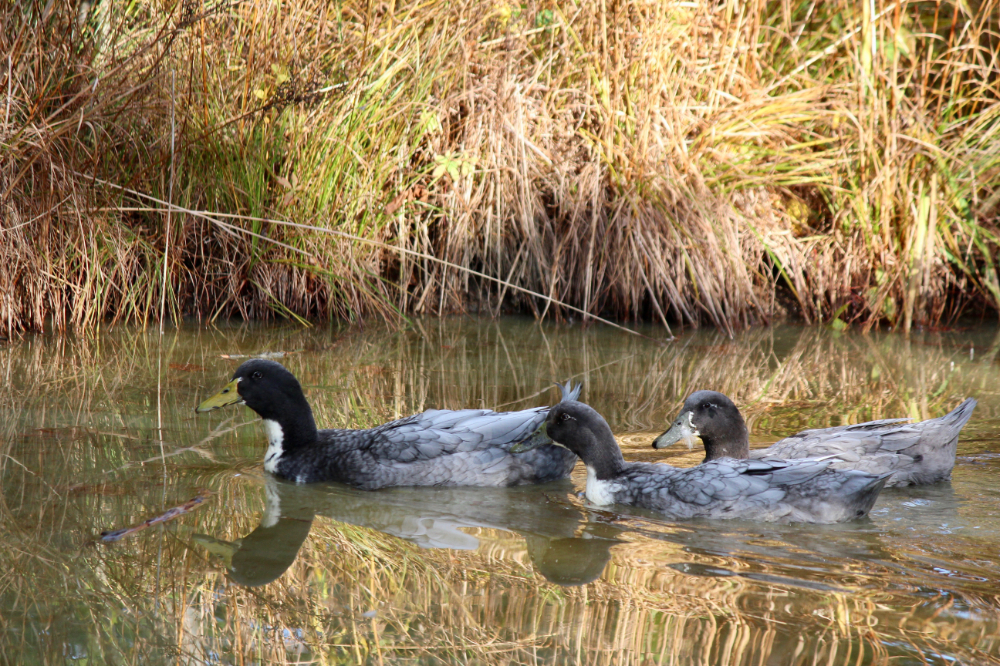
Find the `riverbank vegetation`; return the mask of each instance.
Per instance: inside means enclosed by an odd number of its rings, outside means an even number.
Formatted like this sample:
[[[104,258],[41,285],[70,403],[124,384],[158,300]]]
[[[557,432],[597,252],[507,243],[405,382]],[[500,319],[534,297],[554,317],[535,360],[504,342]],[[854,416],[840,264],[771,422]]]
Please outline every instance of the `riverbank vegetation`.
[[[802,319],[903,327],[1000,309],[997,253],[1000,248],[1000,72],[997,2],[665,2],[619,1],[326,3],[317,1],[35,2],[0,7],[0,91],[0,335],[193,315],[201,317],[392,318],[402,314],[510,308],[575,316],[569,306],[594,314],[733,329],[791,314]]]

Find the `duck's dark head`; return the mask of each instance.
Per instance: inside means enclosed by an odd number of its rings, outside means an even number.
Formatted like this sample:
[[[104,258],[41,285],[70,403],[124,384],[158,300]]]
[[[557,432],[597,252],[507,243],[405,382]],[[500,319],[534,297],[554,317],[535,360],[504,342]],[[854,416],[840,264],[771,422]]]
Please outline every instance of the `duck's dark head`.
[[[311,409],[304,395],[300,384],[293,374],[277,362],[263,359],[253,359],[243,363],[234,373],[232,381],[217,393],[203,402],[196,408],[196,412],[206,412],[233,404],[244,404],[253,410],[266,421],[280,426],[280,438],[285,448],[310,444],[316,439],[316,429]],[[272,431],[271,441],[276,439]]]
[[[683,440],[691,447],[695,438],[700,438],[704,444],[706,452],[706,461],[724,457],[745,458],[749,457],[748,434],[744,420],[735,404],[726,396],[718,392],[701,390],[694,393],[687,398],[677,418],[669,429],[653,441],[653,448],[661,449]]]
[[[531,436],[511,449],[515,453],[532,449],[541,444],[553,442],[568,449],[580,457],[587,466],[595,471],[599,479],[610,478],[620,473],[624,465],[624,460],[610,428],[605,419],[594,409],[583,403],[571,400],[560,402],[551,408],[545,420]]]
[[[308,405],[298,381],[293,374],[277,362],[263,359],[252,359],[239,366],[233,376],[232,381],[212,397],[204,401],[196,408],[196,412],[206,412],[232,404],[245,404],[265,419],[278,421],[280,416],[301,409],[301,405]]]

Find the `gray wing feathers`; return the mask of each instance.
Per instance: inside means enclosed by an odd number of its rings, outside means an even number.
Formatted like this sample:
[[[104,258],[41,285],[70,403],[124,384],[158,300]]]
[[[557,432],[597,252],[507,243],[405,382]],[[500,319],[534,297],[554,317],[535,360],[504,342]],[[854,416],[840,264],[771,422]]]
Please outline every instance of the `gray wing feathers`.
[[[320,434],[328,449],[324,457],[334,469],[325,477],[343,481],[368,489],[405,485],[478,486],[503,486],[546,481],[567,476],[578,458],[569,451],[549,444],[521,454],[511,454],[509,448],[539,426],[548,412],[548,407],[505,413],[474,409],[453,411],[431,410],[366,430],[352,431],[324,430]]]
[[[885,478],[857,471],[839,471],[832,469],[833,461],[809,459],[795,460],[739,460],[723,458],[704,463],[694,468],[680,469],[661,464],[636,463],[629,466],[620,478],[621,489],[616,494],[616,500],[662,512],[674,517],[745,518],[768,521],[786,520],[827,523],[850,519],[869,512]]]
[[[871,431],[897,425],[901,423],[908,423],[913,420],[907,416],[902,418],[897,418],[877,420],[856,424],[841,426],[842,429],[848,432]]]
[[[537,408],[515,412],[499,413],[486,410],[462,410],[451,412],[432,410],[380,426],[372,429],[367,448],[380,459],[408,462],[418,459],[428,460],[451,454],[474,451],[490,447],[501,447],[505,451],[516,441],[536,427],[544,418],[547,408]]]
[[[856,424],[852,424],[819,429],[807,429],[788,437],[788,439],[800,437],[805,438],[816,435],[823,435],[828,436],[844,432],[860,432],[878,430],[898,425],[902,423],[908,423],[913,420],[907,416],[903,418],[898,418],[877,420]]]
[[[441,455],[445,449],[444,443],[439,440],[437,441],[431,441],[425,440],[416,442],[416,446],[420,453],[420,457],[424,459],[432,459]]]
[[[976,399],[968,398],[953,411],[941,417],[911,424],[907,419],[890,419],[828,429],[806,430],[780,441],[764,450],[751,451],[751,459],[774,457],[780,458],[835,457],[835,467],[839,469],[857,469],[878,474],[893,473],[886,486],[931,483],[949,478],[954,462],[958,436],[962,428],[969,420],[976,405]]]
[[[466,409],[462,410],[430,410],[386,424],[378,428],[387,428],[396,424],[412,424],[416,429],[441,428],[449,428],[459,423],[468,421],[479,416],[496,413],[489,410]],[[513,412],[512,414],[518,414],[521,412]]]
[[[797,462],[789,464],[784,462],[748,461],[729,459],[720,459],[687,469],[679,469],[664,465],[637,464],[633,467],[642,473],[632,475],[631,487],[646,495],[654,495],[666,504],[686,503],[705,507],[713,503],[750,499],[769,490],[774,482],[766,473],[799,466]]]
[[[915,446],[921,442],[923,429],[918,429],[913,426],[904,426],[904,427],[884,434],[881,438],[881,445],[878,450],[896,453]]]
[[[784,464],[767,471],[770,483],[778,485],[795,485],[808,482],[830,467],[832,461],[822,460],[803,459],[795,461],[795,464],[789,464],[790,461],[779,461]]]

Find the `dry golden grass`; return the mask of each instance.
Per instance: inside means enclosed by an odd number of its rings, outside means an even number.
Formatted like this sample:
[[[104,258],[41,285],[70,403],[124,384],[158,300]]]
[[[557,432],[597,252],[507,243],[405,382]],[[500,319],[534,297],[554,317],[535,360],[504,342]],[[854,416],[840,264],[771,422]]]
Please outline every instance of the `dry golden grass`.
[[[378,3],[275,2],[78,3],[32,1],[3,7],[0,82],[9,93],[0,116],[0,332],[98,326],[103,320],[156,320],[165,294],[169,314],[356,318],[512,306],[547,314],[552,302],[517,291],[524,288],[594,314],[733,329],[780,316],[789,307],[808,321],[830,318],[902,326],[953,318],[970,302],[995,309],[1000,303],[996,265],[1000,164],[996,0],[979,3],[654,2],[646,0],[591,3],[424,2]],[[186,209],[166,214],[166,199]],[[290,221],[307,227],[287,227],[261,220]],[[470,269],[515,287],[476,278]],[[198,216],[193,209],[238,217]]]

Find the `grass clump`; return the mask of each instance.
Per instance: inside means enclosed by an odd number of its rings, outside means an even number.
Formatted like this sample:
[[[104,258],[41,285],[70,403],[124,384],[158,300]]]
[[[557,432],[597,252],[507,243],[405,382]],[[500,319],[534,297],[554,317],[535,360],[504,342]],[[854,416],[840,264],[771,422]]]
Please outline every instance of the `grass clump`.
[[[790,308],[808,321],[835,319],[904,327],[954,318],[966,307],[1000,309],[1000,281],[996,265],[1000,177],[997,3],[683,3],[443,3],[210,2],[190,0],[179,3],[11,3],[1,8],[1,86],[8,91],[0,150],[0,333],[96,325],[104,320],[156,320],[164,291],[169,314],[359,318],[511,305],[544,314],[554,300],[595,314],[732,328],[769,320]],[[183,209],[166,216],[167,199]]]

